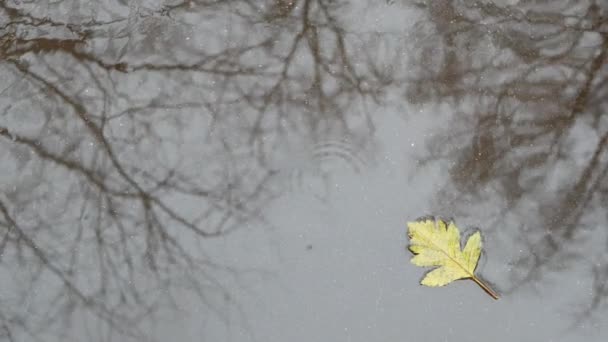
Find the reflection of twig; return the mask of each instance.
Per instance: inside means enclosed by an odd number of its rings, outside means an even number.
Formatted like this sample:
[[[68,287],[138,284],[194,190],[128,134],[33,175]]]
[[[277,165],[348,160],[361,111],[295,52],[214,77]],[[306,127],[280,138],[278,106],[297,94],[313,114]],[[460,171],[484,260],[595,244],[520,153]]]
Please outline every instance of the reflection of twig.
[[[9,90],[24,87],[25,91],[2,91],[2,100],[9,104],[2,117],[22,116],[20,104],[27,101],[27,110],[38,130],[24,132],[7,120],[0,127],[0,147],[31,152],[19,157],[19,167],[30,170],[14,177],[14,190],[6,195],[0,222],[0,255],[8,266],[15,259],[22,263],[31,252],[41,273],[46,270],[61,281],[60,289],[49,289],[50,307],[34,309],[45,314],[48,326],[82,308],[119,322],[107,321],[135,333],[138,321],[148,318],[163,305],[176,305],[178,290],[187,289],[227,321],[228,317],[216,303],[217,297],[230,298],[224,278],[238,280],[245,271],[211,261],[203,241],[228,235],[253,221],[269,227],[261,212],[265,205],[283,191],[274,179],[279,172],[269,165],[267,156],[294,134],[313,140],[351,133],[350,112],[369,99],[378,102],[385,88],[394,82],[369,50],[365,61],[357,57],[370,41],[381,41],[381,33],[369,38],[347,31],[340,19],[340,3],[322,0],[275,1],[283,18],[269,23],[256,2],[200,2],[184,1],[136,14],[150,21],[169,20],[179,27],[181,15],[230,16],[233,24],[230,40],[219,34],[204,37],[208,45],[191,44],[157,37],[165,52],[140,61],[133,57],[147,41],[138,44],[138,35],[125,33],[137,29],[146,38],[155,34],[122,16],[107,22],[93,20],[71,23],[49,17],[41,18],[1,1],[0,12],[11,20],[1,25],[8,32],[0,35],[0,55],[17,80]],[[10,324],[19,308],[0,308],[0,336],[14,336],[19,324]],[[198,139],[195,149],[183,148],[182,135]],[[33,317],[24,317],[23,330],[34,324]],[[139,91],[139,86],[159,90],[157,95]],[[38,210],[37,201],[49,201],[44,210]],[[30,279],[30,287],[42,280],[37,276]],[[200,135],[190,129],[205,126]],[[8,325],[12,331],[2,332],[2,324]],[[164,297],[151,292],[163,289]],[[48,35],[36,36],[38,31],[48,31]],[[112,55],[121,57],[124,61],[111,60]]]
[[[599,140],[587,163],[579,167],[575,180],[561,181],[554,190],[545,188],[555,167],[578,157],[569,152],[569,137],[576,124],[604,113],[607,77],[605,67],[608,60],[608,37],[605,31],[607,22],[597,5],[591,4],[584,10],[570,14],[529,3],[516,8],[481,2],[472,7],[449,1],[440,0],[428,6],[429,19],[435,33],[425,42],[416,58],[418,64],[408,90],[409,98],[413,101],[451,103],[460,111],[451,129],[459,130],[431,146],[433,157],[450,158],[456,161],[450,170],[451,184],[442,193],[447,206],[458,202],[454,197],[486,196],[482,190],[491,187],[498,191],[508,209],[503,214],[517,209],[529,199],[540,203],[540,216],[531,218],[539,229],[521,235],[531,250],[517,265],[524,271],[518,285],[540,279],[543,270],[562,267],[566,262],[577,259],[577,255],[564,249],[565,243],[574,243],[581,226],[582,218],[602,204],[599,197],[606,189],[608,168],[605,164],[608,135],[597,119],[588,128],[591,135],[597,135]],[[583,50],[579,47],[590,35],[595,39]],[[551,190],[551,196],[539,197],[535,193],[542,189],[542,195]],[[570,2],[559,2],[554,6],[572,7]],[[463,146],[455,150],[450,146]]]
[[[33,239],[26,234],[10,215],[7,208],[4,203],[0,200],[0,211],[12,229],[7,234],[14,230],[18,240],[23,242],[33,255],[49,270],[58,277],[67,289],[80,300],[83,305],[91,310],[102,319],[120,332],[127,333],[130,331],[128,322],[122,317],[117,317],[116,313],[108,311],[104,305],[97,305],[93,299],[85,295],[59,268],[52,263]]]

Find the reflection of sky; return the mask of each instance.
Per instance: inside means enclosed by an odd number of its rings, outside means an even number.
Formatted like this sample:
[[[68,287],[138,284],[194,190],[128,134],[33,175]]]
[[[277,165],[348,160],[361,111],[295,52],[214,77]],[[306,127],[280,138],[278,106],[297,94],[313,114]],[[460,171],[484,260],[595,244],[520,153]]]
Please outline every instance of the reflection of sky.
[[[297,341],[320,340],[347,341],[403,340],[454,341],[530,341],[534,340],[551,341],[600,341],[608,328],[605,323],[594,320],[580,323],[578,330],[570,330],[581,304],[589,300],[591,293],[591,282],[588,271],[574,268],[544,276],[541,281],[502,295],[498,301],[494,301],[474,283],[468,280],[457,281],[443,288],[427,288],[417,284],[426,270],[409,264],[410,254],[404,249],[407,244],[405,222],[432,211],[433,196],[445,180],[443,171],[436,167],[417,169],[415,155],[425,150],[402,142],[409,141],[421,142],[425,133],[434,131],[432,117],[428,115],[405,121],[389,114],[378,126],[379,141],[384,148],[378,165],[358,175],[346,172],[346,177],[334,175],[336,180],[329,204],[323,204],[308,196],[291,195],[273,205],[270,214],[279,230],[271,234],[269,246],[277,247],[275,255],[280,261],[272,266],[273,276],[269,279],[251,284],[252,293],[237,290],[237,297],[244,303],[245,317],[258,341]],[[485,252],[477,272],[500,291],[511,286],[509,275],[514,261],[527,252],[514,242],[517,238],[509,226],[489,227],[485,224],[490,209],[480,205],[479,214],[457,221],[464,231],[471,226],[479,227],[484,235]],[[268,257],[268,247],[263,243],[257,248],[233,240],[231,246],[236,258],[259,266],[256,255],[261,254],[262,268]],[[204,334],[205,328],[196,324],[199,318],[195,315],[185,324],[187,330]],[[228,336],[235,341],[246,340],[235,326]],[[591,239],[586,248],[595,249],[602,247]],[[249,235],[245,234],[238,239],[247,240]]]
[[[513,206],[507,203],[496,183],[482,184],[476,196],[457,193],[448,178],[448,170],[457,163],[457,154],[426,163],[432,146],[447,141],[453,151],[465,150],[473,134],[462,127],[452,108],[411,107],[404,104],[402,84],[389,85],[381,103],[337,93],[325,99],[329,120],[319,111],[307,77],[312,61],[306,36],[294,54],[292,73],[271,97],[286,99],[286,106],[265,103],[264,92],[272,88],[281,72],[281,57],[288,52],[299,27],[281,19],[272,25],[250,23],[241,16],[222,16],[218,9],[221,26],[195,11],[181,13],[176,17],[158,16],[133,0],[128,17],[109,25],[107,32],[95,32],[87,48],[105,61],[129,62],[129,73],[84,68],[61,53],[22,56],[34,72],[57,82],[68,93],[76,95],[92,112],[117,115],[105,123],[105,133],[116,145],[116,157],[130,166],[133,177],[147,187],[174,165],[189,185],[212,189],[213,196],[229,193],[238,201],[240,186],[248,190],[265,176],[263,166],[273,171],[268,193],[285,193],[262,208],[270,225],[249,222],[225,237],[199,241],[187,232],[177,238],[187,249],[235,270],[237,276],[223,269],[211,274],[222,284],[205,284],[206,303],[177,287],[173,292],[180,312],[165,310],[141,323],[160,341],[397,341],[599,341],[608,331],[599,307],[591,318],[577,321],[593,296],[589,265],[605,265],[605,236],[597,232],[605,220],[602,208],[587,212],[580,221],[584,226],[571,241],[557,240],[561,247],[552,269],[544,269],[523,285],[517,281],[529,270],[517,261],[535,255],[534,242],[549,234],[540,215],[562,185],[579,176],[601,138],[589,122],[578,121],[564,138],[566,157],[546,170],[528,170],[527,177],[547,176]],[[66,176],[61,166],[49,167],[13,137],[1,137],[0,144],[0,196],[23,225],[42,219],[44,229],[36,236],[42,247],[58,246],[74,237],[74,223],[94,219],[95,206],[86,207],[85,216],[77,205],[64,206],[59,200],[70,197],[76,204],[88,198],[77,186],[82,178]],[[417,284],[426,270],[410,265],[405,222],[429,213],[454,217],[462,230],[478,227],[484,235],[485,252],[477,272],[503,295],[496,302],[471,281],[460,281],[435,290]],[[94,164],[101,174],[109,169],[97,144],[80,121],[62,118],[69,110],[49,100],[45,92],[28,91],[28,82],[10,65],[0,65],[1,79],[13,84],[0,100],[0,124],[23,137],[40,135],[41,146],[89,165]],[[399,81],[409,56],[404,52],[429,38],[423,27],[413,35],[414,16],[394,5],[347,9],[343,14],[354,69],[365,75],[365,58],[373,57]],[[31,288],[34,267],[26,262],[19,272],[4,259],[0,274],[10,285],[0,286],[0,305],[39,314],[50,301],[44,296],[60,285],[48,272]],[[213,205],[172,190],[158,193],[178,213],[194,219]],[[220,60],[211,55],[226,47],[253,46],[274,29],[277,40],[261,49]],[[74,253],[81,255],[83,284],[94,286],[99,280],[94,254],[85,248]],[[226,77],[207,71],[219,64],[224,72],[233,72],[237,61],[256,70],[252,75]],[[77,333],[97,333],[95,317],[74,318]],[[210,226],[222,220],[224,211],[239,211],[228,201],[220,203],[207,222]],[[152,297],[166,289],[144,276],[135,282]],[[341,71],[340,62],[334,62],[324,75],[328,94],[340,87],[329,75]],[[106,175],[114,187],[127,186],[115,170]],[[256,208],[272,194],[263,194],[238,210]],[[179,278],[189,271],[179,268],[167,270],[168,279]],[[53,8],[47,13],[38,8],[31,14],[60,18]],[[69,30],[51,31],[55,38],[71,37]],[[125,206],[119,210],[137,217],[138,208]],[[316,135],[310,132],[310,118],[319,119]],[[321,31],[321,42],[331,42],[332,32]],[[181,66],[153,71],[154,63]],[[259,117],[259,135],[248,131]],[[200,62],[201,71],[179,70]],[[376,85],[373,80],[360,82],[363,90]],[[183,229],[173,222],[163,226],[172,231]],[[372,116],[374,130],[367,126],[365,114]],[[577,255],[561,263],[560,255]],[[275,124],[286,131],[278,136]],[[72,8],[89,14],[89,8]],[[56,74],[67,73],[67,82]],[[286,117],[275,121],[278,111]],[[52,119],[45,123],[40,112]],[[47,62],[59,71],[47,69]],[[375,34],[387,33],[381,40]]]

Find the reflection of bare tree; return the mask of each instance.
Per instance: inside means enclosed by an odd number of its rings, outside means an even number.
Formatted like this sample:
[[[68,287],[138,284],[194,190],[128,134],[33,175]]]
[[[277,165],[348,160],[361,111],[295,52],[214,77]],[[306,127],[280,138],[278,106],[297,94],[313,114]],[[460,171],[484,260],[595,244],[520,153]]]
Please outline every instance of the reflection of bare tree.
[[[605,214],[596,214],[608,202],[608,122],[605,115],[608,109],[608,9],[603,1],[518,1],[516,6],[499,6],[491,2],[438,0],[417,4],[428,13],[428,21],[420,26],[420,33],[428,36],[417,56],[418,68],[415,78],[408,89],[409,100],[416,102],[442,101],[458,106],[460,111],[448,137],[434,146],[436,155],[455,154],[457,161],[450,170],[454,189],[462,196],[484,198],[484,190],[493,189],[501,194],[505,204],[503,213],[527,210],[537,204],[538,220],[525,223],[524,242],[528,243],[532,255],[519,262],[526,271],[522,279],[529,281],[539,276],[542,270],[561,267],[574,256],[564,249],[567,244],[576,242],[585,227],[596,228],[600,237],[607,222]],[[596,288],[595,303],[606,300],[605,290]],[[596,279],[606,278],[604,266],[593,268]],[[453,204],[456,198],[445,196],[446,200]],[[451,146],[465,146],[455,150]]]
[[[1,2],[0,73],[3,80],[0,91],[2,171],[0,205],[0,251],[3,279],[13,276],[10,300],[0,296],[0,336],[12,339],[21,334],[33,335],[83,309],[124,335],[137,334],[137,323],[159,307],[172,303],[177,292],[186,290],[196,294],[211,307],[227,294],[220,279],[239,273],[206,256],[205,241],[226,235],[252,221],[263,222],[261,208],[278,193],[271,179],[276,172],[265,158],[293,132],[315,139],[334,134],[347,134],[354,128],[350,116],[369,125],[369,117],[344,114],[366,99],[377,100],[392,78],[373,63],[374,56],[354,51],[366,41],[350,33],[336,15],[341,8],[334,1],[304,0],[275,4],[282,15],[269,21],[261,2],[239,1],[220,2],[188,1],[151,9],[138,6],[114,8],[97,4],[88,12],[83,8],[67,17],[61,12],[42,13],[7,2]]]

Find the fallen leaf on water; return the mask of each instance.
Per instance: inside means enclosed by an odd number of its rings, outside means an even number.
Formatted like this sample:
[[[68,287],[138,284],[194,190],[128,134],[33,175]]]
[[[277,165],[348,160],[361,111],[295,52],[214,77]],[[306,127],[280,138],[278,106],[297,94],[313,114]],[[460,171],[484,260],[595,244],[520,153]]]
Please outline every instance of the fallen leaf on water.
[[[459,229],[452,220],[447,224],[443,220],[427,218],[414,222],[408,222],[408,235],[410,239],[409,250],[416,255],[410,261],[415,265],[424,267],[439,266],[425,275],[420,284],[433,287],[443,286],[459,279],[471,279],[495,299],[499,298],[495,292],[478,277],[474,274],[480,255],[482,247],[481,234],[478,230],[468,238],[465,247],[461,250]]]

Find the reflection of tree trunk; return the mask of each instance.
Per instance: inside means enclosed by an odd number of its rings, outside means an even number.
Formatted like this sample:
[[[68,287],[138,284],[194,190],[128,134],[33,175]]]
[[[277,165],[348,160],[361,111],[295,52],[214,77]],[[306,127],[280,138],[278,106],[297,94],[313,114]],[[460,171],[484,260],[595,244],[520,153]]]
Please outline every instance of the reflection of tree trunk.
[[[297,3],[297,0],[275,0],[273,4],[272,8],[268,16],[269,20],[277,18],[283,18],[289,16],[294,9]],[[310,1],[306,0],[304,1]]]
[[[594,58],[592,62],[584,84],[581,88],[572,106],[571,117],[575,117],[577,115],[583,114],[587,106],[589,97],[592,95],[594,88],[594,81],[601,76],[602,68],[605,67],[608,61],[608,36],[602,36],[602,43],[600,47],[598,55]]]
[[[467,188],[473,186],[481,186],[496,176],[495,170],[495,166],[498,156],[496,150],[494,139],[494,135],[498,127],[495,123],[496,117],[489,115],[480,117],[474,134],[470,141],[470,144],[462,154],[458,162],[450,171],[453,181]],[[475,181],[477,184],[470,183]]]
[[[608,131],[601,138],[596,147],[591,159],[580,176],[577,182],[568,189],[565,193],[554,211],[547,214],[548,224],[555,222],[560,222],[557,226],[553,225],[561,234],[564,239],[568,240],[572,239],[577,227],[577,224],[584,213],[595,192],[604,184],[608,184],[608,179],[607,175],[608,167],[608,153],[604,153],[608,144]]]
[[[453,5],[453,0],[427,0],[427,4],[430,18],[433,22],[441,35],[452,35],[452,32],[459,22],[463,17],[459,15]]]

